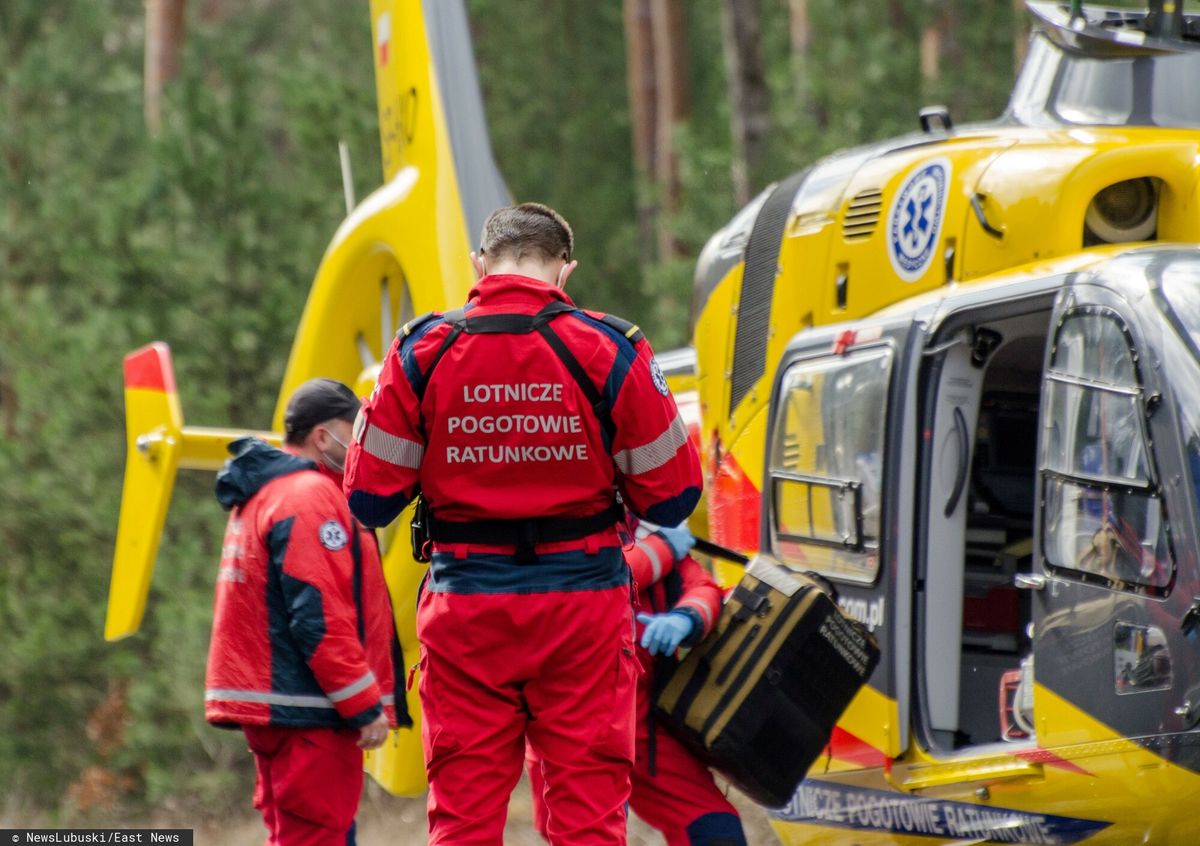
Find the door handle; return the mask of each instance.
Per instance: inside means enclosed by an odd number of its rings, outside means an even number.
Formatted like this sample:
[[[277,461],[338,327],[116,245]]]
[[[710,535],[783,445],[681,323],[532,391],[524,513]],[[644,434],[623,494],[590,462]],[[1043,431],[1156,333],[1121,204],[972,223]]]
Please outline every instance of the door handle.
[[[956,436],[958,460],[957,474],[953,488],[944,506],[944,516],[948,518],[952,515],[962,495],[966,485],[969,469],[968,465],[970,457],[970,442],[965,417],[960,407],[955,405],[953,415],[954,429]]]
[[[1019,573],[1014,576],[1013,583],[1016,589],[1041,591],[1045,588],[1047,581],[1045,576],[1037,574],[1031,574]]]

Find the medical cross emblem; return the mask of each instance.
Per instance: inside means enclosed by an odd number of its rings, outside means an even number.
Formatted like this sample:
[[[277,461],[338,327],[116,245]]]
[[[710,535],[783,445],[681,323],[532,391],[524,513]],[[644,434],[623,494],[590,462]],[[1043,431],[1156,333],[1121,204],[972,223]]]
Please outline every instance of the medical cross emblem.
[[[322,545],[331,551],[338,551],[345,547],[349,539],[346,529],[337,520],[328,520],[321,525],[318,531],[319,539]]]
[[[902,184],[895,195],[889,216],[890,248],[889,253],[894,270],[902,279],[912,282],[923,276],[930,264],[936,248],[945,206],[950,164],[945,160],[938,160],[927,164],[909,176]]]
[[[931,226],[929,214],[933,199],[928,184],[923,182],[918,188],[920,196],[910,197],[904,210],[904,218],[901,237],[902,242],[901,247],[906,254],[917,254],[926,242]]]

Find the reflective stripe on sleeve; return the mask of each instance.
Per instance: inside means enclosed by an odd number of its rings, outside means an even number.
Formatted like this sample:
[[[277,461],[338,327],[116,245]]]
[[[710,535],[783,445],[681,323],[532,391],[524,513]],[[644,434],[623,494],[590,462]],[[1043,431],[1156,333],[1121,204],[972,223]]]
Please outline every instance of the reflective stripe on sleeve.
[[[679,413],[664,432],[648,444],[620,451],[614,457],[617,467],[626,475],[636,475],[653,470],[665,464],[673,458],[681,446],[687,443],[688,435],[686,426]]]
[[[424,448],[420,443],[391,434],[373,424],[368,424],[361,442],[363,450],[374,457],[397,466],[413,469],[419,469],[423,456]]]
[[[221,701],[262,703],[272,705],[331,709],[335,707],[331,700],[322,696],[292,695],[245,690],[225,689],[208,689],[205,693],[205,701]]]
[[[652,569],[652,580],[651,584],[656,583],[660,580],[663,570],[663,565],[657,550],[653,545],[642,541],[636,542],[636,547],[644,553],[650,561]]]
[[[296,695],[257,691],[230,689],[208,689],[205,693],[205,701],[218,701],[246,702],[285,706],[334,709],[336,703],[349,698],[365,689],[375,682],[374,674],[368,671],[364,676],[352,684],[332,693],[328,696]],[[394,704],[394,697],[389,694],[382,697],[384,704]]]
[[[333,702],[340,702],[348,699],[366,689],[375,682],[375,677],[372,672],[368,670],[362,677],[351,684],[328,694],[329,699]]]
[[[705,603],[695,600],[685,600],[676,605],[676,609],[685,607],[696,611],[701,617],[704,622],[704,626],[706,630],[710,628],[713,622],[711,609]]]

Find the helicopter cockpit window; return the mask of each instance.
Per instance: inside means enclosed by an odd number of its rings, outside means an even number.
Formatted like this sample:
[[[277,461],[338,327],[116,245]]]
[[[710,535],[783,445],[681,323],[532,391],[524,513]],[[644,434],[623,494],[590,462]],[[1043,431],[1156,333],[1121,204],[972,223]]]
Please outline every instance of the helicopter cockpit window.
[[[878,569],[878,544],[881,520],[879,491],[887,410],[887,391],[893,356],[891,348],[878,348],[853,354],[799,362],[785,373],[774,429],[770,463],[771,531],[773,552],[784,564],[852,581],[872,582]]]
[[[1185,444],[1187,465],[1195,497],[1194,509],[1200,509],[1200,407],[1195,400],[1200,394],[1200,256],[1187,261],[1176,261],[1162,272],[1159,303],[1175,331],[1163,334],[1163,358]]]
[[[1172,568],[1162,507],[1155,490],[1144,422],[1144,402],[1128,335],[1113,314],[1083,310],[1067,318],[1058,332],[1047,380],[1046,435],[1044,439],[1045,558],[1050,565],[1114,587],[1139,586],[1153,590],[1164,588],[1170,581]]]
[[[1040,34],[1031,41],[1029,55],[1015,86],[1008,112],[1020,122],[1035,125],[1048,121],[1084,126],[1162,126],[1188,128],[1200,126],[1200,101],[1194,95],[1192,81],[1200,77],[1200,53],[1190,51],[1126,57],[1084,55],[1065,51]]]
[[[1059,116],[1068,123],[1091,125],[1123,125],[1129,120],[1133,107],[1132,60],[1094,59],[1075,59],[1064,64],[1056,101],[1056,110]]]

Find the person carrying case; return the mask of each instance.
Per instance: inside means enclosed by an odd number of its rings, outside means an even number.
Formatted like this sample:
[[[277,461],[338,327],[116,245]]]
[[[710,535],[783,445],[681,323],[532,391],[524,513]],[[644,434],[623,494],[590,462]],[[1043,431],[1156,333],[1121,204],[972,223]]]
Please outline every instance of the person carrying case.
[[[765,556],[756,556],[724,605],[716,627],[673,668],[660,675],[655,703],[656,719],[683,742],[698,757],[752,799],[771,808],[787,805],[810,767],[828,743],[836,721],[872,673],[880,657],[874,636],[861,624],[843,615],[825,588],[812,579],[790,571]]]

